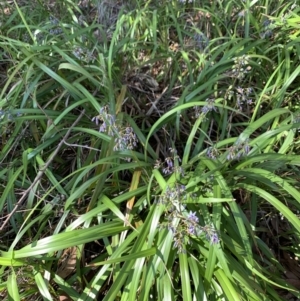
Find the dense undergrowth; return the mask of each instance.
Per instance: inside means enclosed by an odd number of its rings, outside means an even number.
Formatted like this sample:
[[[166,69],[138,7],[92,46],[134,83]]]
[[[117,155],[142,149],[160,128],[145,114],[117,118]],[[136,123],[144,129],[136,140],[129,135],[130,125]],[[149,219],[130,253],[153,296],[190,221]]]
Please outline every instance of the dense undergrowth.
[[[298,264],[300,232],[300,153],[299,131],[300,125],[299,63],[300,55],[300,7],[291,1],[251,1],[247,0],[191,1],[85,1],[58,0],[54,1],[1,1],[0,64],[1,151],[0,156],[0,219],[0,288],[1,300],[293,300],[299,298],[300,268]]]

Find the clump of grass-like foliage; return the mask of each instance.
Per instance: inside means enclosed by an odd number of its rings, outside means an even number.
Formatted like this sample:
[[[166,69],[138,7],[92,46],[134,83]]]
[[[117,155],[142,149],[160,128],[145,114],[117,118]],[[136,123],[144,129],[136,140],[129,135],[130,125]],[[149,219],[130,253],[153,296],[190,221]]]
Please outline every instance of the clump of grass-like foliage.
[[[240,300],[289,300],[294,297],[300,298],[299,289],[300,195],[299,90],[300,56],[299,39],[300,6],[288,1],[230,1],[207,1],[146,0],[124,1],[93,0],[19,1],[1,1],[0,12],[1,81],[0,102],[1,149],[0,154],[0,219],[0,290],[1,300]]]

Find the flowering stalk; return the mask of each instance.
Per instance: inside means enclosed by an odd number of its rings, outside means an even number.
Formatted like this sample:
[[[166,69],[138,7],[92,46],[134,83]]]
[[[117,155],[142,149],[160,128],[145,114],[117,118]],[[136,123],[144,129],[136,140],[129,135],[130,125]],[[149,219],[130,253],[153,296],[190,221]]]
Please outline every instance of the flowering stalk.
[[[188,196],[185,186],[180,184],[176,184],[172,187],[168,186],[164,194],[158,199],[157,203],[165,205],[165,212],[166,222],[160,224],[163,227],[165,227],[172,233],[174,244],[173,246],[180,252],[185,252],[185,245],[190,243],[190,237],[198,237],[204,234],[206,239],[212,244],[217,244],[219,241],[219,237],[216,231],[213,226],[201,226],[196,212],[190,211],[188,212],[184,204]],[[176,223],[173,221],[177,221]]]
[[[114,138],[115,144],[113,150],[116,151],[132,150],[137,147],[137,141],[138,143],[137,137],[132,127],[126,126],[121,125],[117,124],[116,116],[108,113],[108,109],[106,106],[101,108],[98,115],[92,118],[92,120],[99,127],[99,131],[105,133]]]

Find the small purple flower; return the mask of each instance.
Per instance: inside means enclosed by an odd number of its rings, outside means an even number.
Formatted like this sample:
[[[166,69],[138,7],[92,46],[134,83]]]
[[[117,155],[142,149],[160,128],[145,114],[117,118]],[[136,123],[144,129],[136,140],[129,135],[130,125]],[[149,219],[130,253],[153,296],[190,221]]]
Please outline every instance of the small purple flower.
[[[164,161],[164,166],[162,170],[163,173],[167,175],[168,174],[170,174],[174,172],[178,172],[179,173],[184,177],[184,170],[182,166],[179,166],[180,161],[181,163],[181,159],[177,154],[177,153],[176,149],[170,148],[169,149],[170,153],[174,155],[173,156],[167,157]],[[158,164],[154,165],[157,166],[157,165]]]
[[[235,158],[235,159],[239,160],[242,156],[242,152],[237,152]]]
[[[243,148],[245,154],[248,154],[250,151],[250,145],[247,143],[246,142]]]
[[[103,122],[100,127],[99,130],[99,132],[106,132],[106,129],[107,127],[105,122]]]
[[[99,119],[98,116],[94,116],[96,117],[93,117],[91,121],[94,122],[95,122],[95,123],[98,127],[99,123]]]
[[[166,164],[167,162],[167,167],[168,169],[172,169],[174,165],[173,164],[172,158],[169,157],[165,159]]]
[[[198,223],[199,221],[198,217],[196,216],[196,212],[194,212],[190,211],[187,217],[187,220],[192,223]]]
[[[193,225],[189,225],[187,229],[188,234],[191,235],[196,235],[196,227]]]
[[[219,238],[216,232],[214,232],[210,237],[209,239],[211,244],[217,244],[219,242]]]

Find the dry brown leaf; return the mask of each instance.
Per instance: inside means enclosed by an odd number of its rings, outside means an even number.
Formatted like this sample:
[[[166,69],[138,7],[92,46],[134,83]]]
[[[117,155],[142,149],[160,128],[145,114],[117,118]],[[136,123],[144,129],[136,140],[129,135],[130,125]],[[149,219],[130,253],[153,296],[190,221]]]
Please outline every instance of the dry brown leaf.
[[[61,295],[59,297],[59,301],[72,301],[74,300],[69,297],[70,296]]]
[[[58,270],[57,275],[64,279],[65,279],[75,270],[76,266],[76,261],[77,247],[75,246],[65,250],[62,255],[62,257],[59,263],[59,267]]]

